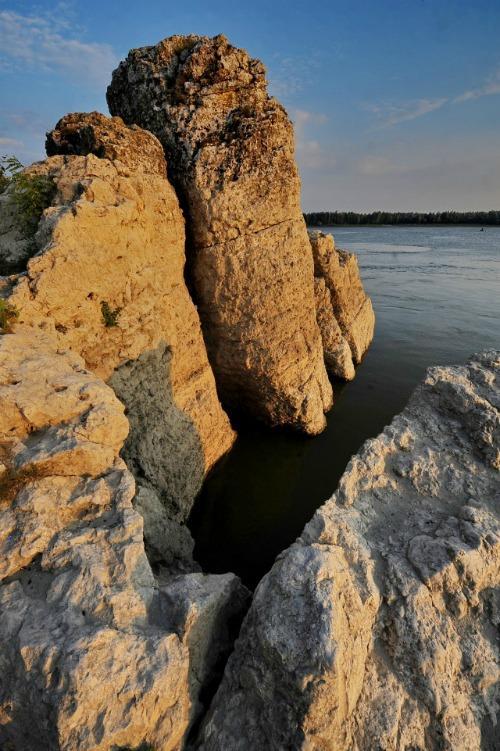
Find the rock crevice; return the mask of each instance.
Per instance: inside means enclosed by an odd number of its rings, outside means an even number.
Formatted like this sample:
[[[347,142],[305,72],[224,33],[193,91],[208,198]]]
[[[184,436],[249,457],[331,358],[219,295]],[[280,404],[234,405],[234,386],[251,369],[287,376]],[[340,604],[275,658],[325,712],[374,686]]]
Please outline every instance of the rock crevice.
[[[358,751],[414,749],[466,751],[495,748],[498,737],[500,654],[498,641],[500,592],[499,450],[500,446],[499,352],[489,352],[473,357],[465,367],[431,368],[405,409],[378,438],[367,441],[348,466],[332,499],[319,509],[295,544],[282,553],[259,585],[198,743],[204,751],[303,748],[334,751]]]
[[[282,106],[267,94],[264,66],[220,37],[171,37],[152,47],[133,50],[115,72],[107,94],[111,112],[152,131],[164,146],[171,178],[186,207],[190,232],[190,270],[209,355],[223,400],[228,406],[242,408],[274,425],[291,425],[315,434],[325,426],[324,412],[332,405],[332,391],[325,372],[321,338],[316,321],[312,257],[300,205],[300,183],[295,163],[292,126]]]

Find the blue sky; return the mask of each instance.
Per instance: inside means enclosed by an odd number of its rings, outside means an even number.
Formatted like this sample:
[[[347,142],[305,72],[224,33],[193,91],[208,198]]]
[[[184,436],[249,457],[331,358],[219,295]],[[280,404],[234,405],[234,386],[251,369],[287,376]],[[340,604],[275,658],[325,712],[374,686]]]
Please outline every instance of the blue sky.
[[[150,44],[174,33],[223,34],[266,64],[271,92],[283,102],[296,126],[297,154],[302,177],[304,209],[398,210],[487,209],[500,207],[500,0],[333,0],[329,2],[264,0],[242,3],[219,0],[103,1],[28,2],[0,0],[0,153],[15,153],[27,162],[42,158],[44,135],[66,111],[106,111],[105,90],[112,70],[130,48]]]

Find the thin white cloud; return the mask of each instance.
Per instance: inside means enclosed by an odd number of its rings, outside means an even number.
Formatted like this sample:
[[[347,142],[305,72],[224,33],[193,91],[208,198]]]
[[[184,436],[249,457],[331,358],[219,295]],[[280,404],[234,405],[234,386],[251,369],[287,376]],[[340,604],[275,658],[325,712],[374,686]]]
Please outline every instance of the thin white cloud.
[[[12,138],[8,137],[1,137],[0,135],[0,146],[22,146],[23,142],[17,139]]]
[[[117,57],[110,45],[92,42],[84,42],[76,36],[68,21],[63,18],[57,21],[42,15],[23,15],[11,10],[0,11],[0,68],[12,64],[29,68],[41,68],[45,70],[70,76],[74,79],[93,85],[103,86],[109,81],[111,72],[117,62]]]
[[[437,110],[448,104],[460,104],[467,101],[478,99],[482,97],[500,94],[500,68],[486,80],[482,85],[466,91],[454,97],[443,97],[434,99],[424,98],[401,103],[385,103],[365,104],[364,108],[374,114],[380,122],[380,127],[390,127],[405,122],[411,121]]]
[[[371,155],[366,155],[355,162],[355,171],[361,175],[370,177],[374,176],[378,177],[396,172],[396,167],[391,160],[383,156]]]
[[[420,99],[398,104],[383,104],[367,105],[366,108],[378,117],[381,121],[381,127],[388,127],[405,122],[411,121],[443,107],[449,100],[447,97],[432,99]]]
[[[285,56],[276,52],[271,59],[268,68],[269,89],[272,95],[282,99],[292,99],[301,92],[312,85],[315,73],[320,68],[322,53],[317,50],[313,50],[307,55],[293,55]]]
[[[336,160],[335,156],[329,151],[324,148],[315,136],[317,126],[321,126],[328,122],[328,118],[325,114],[301,109],[292,109],[290,115],[294,125],[296,141],[296,149],[297,159],[300,168],[317,169],[323,169],[335,167]]]
[[[318,113],[300,109],[293,109],[291,112],[291,118],[294,123],[296,131],[304,127],[309,124],[318,125],[322,125],[328,122],[328,117],[322,113]]]
[[[459,103],[480,98],[486,96],[500,94],[500,69],[482,85],[476,88],[471,89],[454,98],[452,103]]]

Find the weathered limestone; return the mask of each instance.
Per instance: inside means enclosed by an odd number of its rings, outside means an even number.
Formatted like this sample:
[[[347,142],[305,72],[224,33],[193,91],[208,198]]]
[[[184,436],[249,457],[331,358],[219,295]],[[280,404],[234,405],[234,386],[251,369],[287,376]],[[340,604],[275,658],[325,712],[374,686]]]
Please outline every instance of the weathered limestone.
[[[109,118],[98,112],[90,113],[69,113],[59,120],[54,129],[46,134],[46,151],[48,156],[65,155],[76,155],[85,156],[89,154],[114,162],[118,162],[132,171],[166,178],[167,170],[163,149],[155,137],[150,133],[136,126],[126,127],[120,117]]]
[[[325,371],[320,333],[316,322],[312,258],[299,200],[300,183],[295,163],[292,126],[283,108],[267,94],[264,66],[227,42],[225,37],[174,36],[153,47],[132,50],[114,73],[107,97],[111,112],[152,131],[164,146],[171,177],[187,213],[190,244],[189,265],[210,358],[223,399],[232,406],[241,407],[275,425],[292,425],[315,434],[325,426],[324,412],[331,406],[332,392]]]
[[[367,441],[348,466],[332,499],[319,509],[296,543],[279,556],[270,573],[261,581],[207,719],[199,745],[205,751],[239,751],[297,749],[329,751],[400,751],[404,749],[463,751],[489,750],[498,747],[500,655],[499,644],[500,610],[500,422],[500,352],[489,352],[473,357],[465,367],[431,368],[405,409],[378,438]]]
[[[133,472],[155,488],[173,520],[184,521],[207,471],[231,446],[235,436],[220,405],[202,337],[199,318],[184,281],[184,222],[176,196],[165,177],[166,168],[162,147],[154,136],[137,128],[128,129],[119,118],[110,119],[96,113],[67,115],[48,137],[49,151],[79,152],[75,156],[54,156],[30,168],[31,172],[47,175],[53,180],[56,190],[52,206],[45,211],[35,238],[38,253],[29,260],[26,273],[19,276],[8,301],[19,310],[19,323],[43,329],[64,347],[80,353],[90,371],[109,382],[127,408],[131,429],[123,454]]]
[[[315,277],[325,282],[326,287],[330,294],[330,304],[334,317],[338,323],[342,334],[350,348],[354,364],[358,364],[367,350],[373,338],[375,319],[371,300],[365,293],[360,276],[356,255],[336,249],[332,235],[310,230],[309,236],[313,252]],[[321,326],[326,358],[330,352],[329,344],[325,340],[325,328]],[[349,380],[349,371],[346,367],[346,375],[340,375]],[[318,317],[325,314],[319,311]],[[335,354],[329,358],[335,360]],[[321,305],[325,304],[321,297]],[[341,363],[345,359],[341,355]],[[335,334],[334,341],[338,341]]]
[[[234,575],[210,576],[191,572],[178,577],[163,566],[160,580],[155,580],[144,550],[142,517],[131,506],[135,491],[134,478],[118,455],[128,429],[123,407],[109,387],[86,369],[83,359],[35,327],[16,325],[16,333],[0,336],[0,665],[0,747],[6,751],[106,751],[149,744],[157,751],[179,750],[189,726],[203,707],[204,696],[220,670],[247,593]]]
[[[315,277],[314,282],[317,320],[322,338],[325,362],[328,372],[337,377],[346,380],[352,380],[355,375],[355,370],[351,350],[347,341],[344,337],[333,311],[330,291],[327,287],[323,278]]]

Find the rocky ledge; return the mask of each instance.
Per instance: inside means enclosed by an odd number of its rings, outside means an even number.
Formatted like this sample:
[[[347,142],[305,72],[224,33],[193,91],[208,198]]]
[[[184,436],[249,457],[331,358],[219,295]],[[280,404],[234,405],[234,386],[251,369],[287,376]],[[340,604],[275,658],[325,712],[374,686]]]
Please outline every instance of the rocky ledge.
[[[493,751],[499,744],[500,510],[500,352],[489,352],[473,357],[465,367],[432,368],[402,413],[377,438],[367,441],[349,464],[332,499],[319,509],[296,542],[280,556],[258,587],[205,724],[200,746],[204,751],[308,749],[326,751],[442,751]]]

